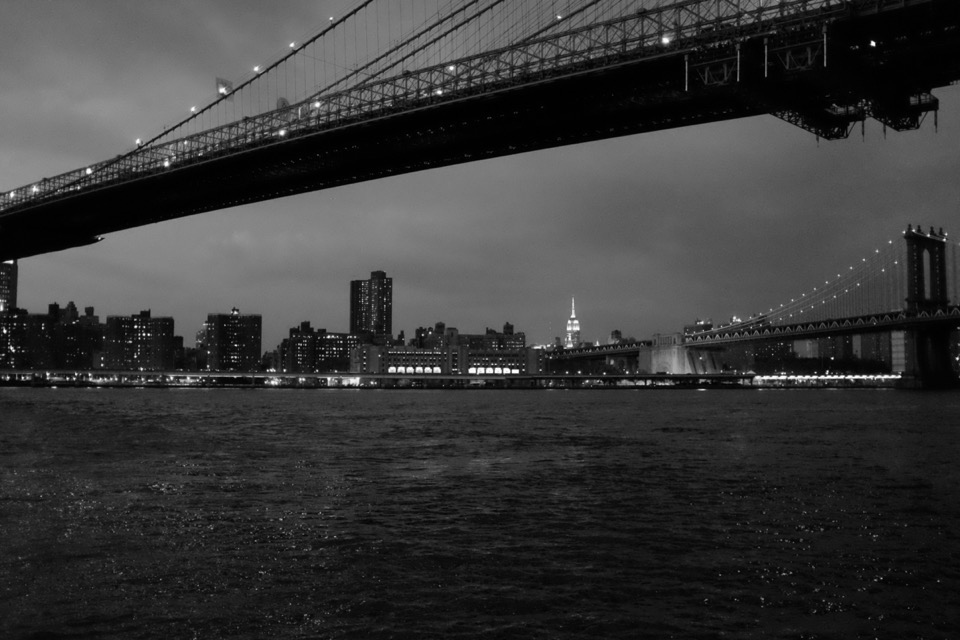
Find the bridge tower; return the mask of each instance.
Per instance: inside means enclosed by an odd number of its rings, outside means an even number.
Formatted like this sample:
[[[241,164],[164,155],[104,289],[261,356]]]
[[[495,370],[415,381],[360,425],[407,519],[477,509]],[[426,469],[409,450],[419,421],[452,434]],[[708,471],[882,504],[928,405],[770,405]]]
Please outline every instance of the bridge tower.
[[[907,251],[907,310],[912,311],[933,310],[946,307],[949,303],[947,289],[946,237],[941,229],[938,234],[932,227],[929,234],[923,233],[919,226],[915,229],[910,225],[904,235]]]
[[[949,306],[947,279],[946,236],[941,229],[938,233],[932,227],[929,233],[924,233],[919,226],[915,229],[910,225],[904,235],[907,254],[906,264],[907,274],[907,284],[906,311],[911,314],[944,310]],[[950,329],[943,327],[931,328],[918,328],[905,332],[904,342],[907,370],[924,387],[956,386],[958,381],[950,360]]]

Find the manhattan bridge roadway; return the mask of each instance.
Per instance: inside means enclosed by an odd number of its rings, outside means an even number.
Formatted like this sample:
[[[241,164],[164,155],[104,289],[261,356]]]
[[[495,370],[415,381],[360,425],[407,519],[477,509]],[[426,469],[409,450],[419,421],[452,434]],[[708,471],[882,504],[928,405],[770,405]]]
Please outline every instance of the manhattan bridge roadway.
[[[446,165],[600,139],[770,113],[825,139],[844,138],[868,116],[897,131],[917,128],[939,105],[931,90],[960,80],[960,3],[956,0],[676,0],[669,2],[586,0],[576,12],[496,46],[412,69],[394,64],[326,90],[314,86],[291,102],[282,97],[270,109],[200,130],[183,123],[115,158],[0,193],[0,260],[14,259],[96,242],[102,234],[193,214]],[[504,0],[472,0],[461,5],[487,6],[461,21],[490,19],[490,11]],[[224,84],[216,105],[235,96],[240,102],[250,81],[236,88]],[[605,14],[596,9],[605,2],[615,8]],[[325,31],[306,44],[314,47]]]

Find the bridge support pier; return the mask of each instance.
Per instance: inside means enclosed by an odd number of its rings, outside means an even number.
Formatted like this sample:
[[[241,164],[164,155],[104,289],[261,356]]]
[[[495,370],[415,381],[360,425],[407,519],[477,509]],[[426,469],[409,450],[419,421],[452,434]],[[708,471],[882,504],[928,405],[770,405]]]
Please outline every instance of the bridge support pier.
[[[904,373],[917,388],[930,389],[955,388],[960,387],[960,379],[951,362],[951,337],[952,331],[948,328],[932,328],[930,329],[917,329],[904,332],[904,350],[905,362]]]
[[[716,374],[722,372],[716,356],[717,352],[712,349],[701,349],[681,344],[682,338],[677,334],[673,336],[666,336],[658,337],[659,343],[640,353],[638,372],[661,373],[676,375],[707,374]]]

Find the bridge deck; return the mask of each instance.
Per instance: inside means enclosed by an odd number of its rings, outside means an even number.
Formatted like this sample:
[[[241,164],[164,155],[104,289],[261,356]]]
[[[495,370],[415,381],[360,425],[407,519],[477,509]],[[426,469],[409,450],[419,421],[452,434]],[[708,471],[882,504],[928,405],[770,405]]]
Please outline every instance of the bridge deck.
[[[772,113],[825,137],[844,137],[852,124],[870,114],[896,128],[912,128],[937,104],[928,91],[960,79],[960,4],[952,0],[873,2],[803,1],[776,5],[813,8],[781,16],[742,12],[716,19],[709,29],[694,20],[668,38],[647,14],[549,38],[348,89],[308,102],[172,142],[164,142],[53,180],[13,190],[0,196],[0,261],[92,243],[105,233],[208,211],[398,174],[556,146],[767,113]],[[715,3],[679,2],[688,10]]]

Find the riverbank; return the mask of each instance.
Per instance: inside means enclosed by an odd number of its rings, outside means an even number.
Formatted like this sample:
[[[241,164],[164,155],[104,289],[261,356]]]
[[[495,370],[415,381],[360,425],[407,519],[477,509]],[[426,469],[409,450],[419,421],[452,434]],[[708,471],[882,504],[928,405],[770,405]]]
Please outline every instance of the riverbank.
[[[24,371],[12,371],[0,374],[0,386],[40,387],[127,388],[243,388],[266,389],[597,389],[608,390],[649,389],[759,389],[918,388],[917,380],[897,374],[762,375],[733,373],[705,375],[641,374],[619,375],[564,375],[544,374],[522,375],[403,375],[333,373],[315,374],[289,374],[270,372],[244,373],[234,372]]]

